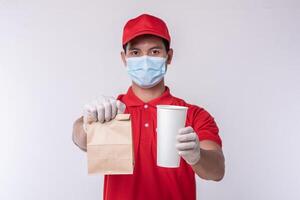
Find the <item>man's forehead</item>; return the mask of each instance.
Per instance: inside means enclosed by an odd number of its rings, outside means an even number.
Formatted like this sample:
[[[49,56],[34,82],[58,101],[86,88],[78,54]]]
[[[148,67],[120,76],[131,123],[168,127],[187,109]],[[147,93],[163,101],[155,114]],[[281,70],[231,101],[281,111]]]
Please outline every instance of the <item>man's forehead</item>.
[[[128,47],[129,49],[138,47],[139,46],[156,46],[162,48],[163,48],[163,42],[162,38],[156,36],[150,35],[141,35],[143,36],[139,36],[133,39],[128,43]]]

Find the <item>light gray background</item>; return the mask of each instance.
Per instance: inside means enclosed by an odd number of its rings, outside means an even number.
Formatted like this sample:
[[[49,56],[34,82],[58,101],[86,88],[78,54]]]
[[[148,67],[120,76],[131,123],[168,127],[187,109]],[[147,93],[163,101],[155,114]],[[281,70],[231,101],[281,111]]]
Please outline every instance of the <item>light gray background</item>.
[[[128,1],[38,0],[34,1],[0,0],[0,121],[1,125],[0,164],[0,199],[24,200],[51,199],[93,200],[102,199],[102,176],[87,176],[86,155],[73,144],[71,138],[72,122],[81,115],[83,105],[101,94],[115,95],[126,92],[130,82],[120,58],[122,27],[127,20],[144,12],[148,12],[161,17],[168,23],[175,55],[166,77],[166,82],[174,95],[205,108],[214,116],[220,128],[220,134],[223,140],[226,159],[226,175],[222,182],[214,182],[197,179],[197,191],[198,199],[280,200],[285,199],[300,199],[300,158],[299,154],[300,94],[300,2],[295,0],[280,0],[174,1]]]

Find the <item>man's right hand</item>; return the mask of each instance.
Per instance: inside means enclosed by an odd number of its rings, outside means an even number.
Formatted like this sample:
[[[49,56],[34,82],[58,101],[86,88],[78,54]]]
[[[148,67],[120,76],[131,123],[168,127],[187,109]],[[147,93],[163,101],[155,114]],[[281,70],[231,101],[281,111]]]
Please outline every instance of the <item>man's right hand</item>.
[[[84,107],[83,114],[83,128],[86,133],[86,125],[98,121],[102,123],[107,122],[115,118],[118,113],[124,113],[125,109],[126,109],[126,105],[119,100],[116,100],[115,98],[107,96],[101,95],[100,97],[90,103],[85,105]]]

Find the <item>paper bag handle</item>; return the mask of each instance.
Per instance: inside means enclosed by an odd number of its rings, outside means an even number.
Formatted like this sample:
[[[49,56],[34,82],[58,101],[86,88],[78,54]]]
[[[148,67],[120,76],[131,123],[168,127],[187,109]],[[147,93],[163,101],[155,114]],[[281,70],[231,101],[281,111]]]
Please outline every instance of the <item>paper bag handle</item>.
[[[115,118],[116,120],[121,121],[125,121],[130,120],[130,114],[123,114],[119,113],[121,114],[117,114]]]

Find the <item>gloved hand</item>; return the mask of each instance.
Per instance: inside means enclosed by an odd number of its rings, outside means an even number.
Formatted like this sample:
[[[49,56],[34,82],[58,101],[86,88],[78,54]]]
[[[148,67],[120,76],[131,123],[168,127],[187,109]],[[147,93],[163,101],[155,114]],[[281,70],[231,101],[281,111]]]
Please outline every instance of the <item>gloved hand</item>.
[[[198,135],[195,133],[192,127],[188,126],[189,127],[182,128],[178,131],[178,135],[176,137],[176,148],[178,151],[178,153],[188,164],[193,165],[197,163],[200,159],[200,148]]]
[[[101,95],[100,97],[90,103],[85,105],[83,111],[83,128],[86,133],[86,125],[98,121],[102,123],[107,122],[116,117],[117,113],[124,113],[125,109],[126,109],[126,105],[119,100],[116,100],[115,98],[107,96]]]

